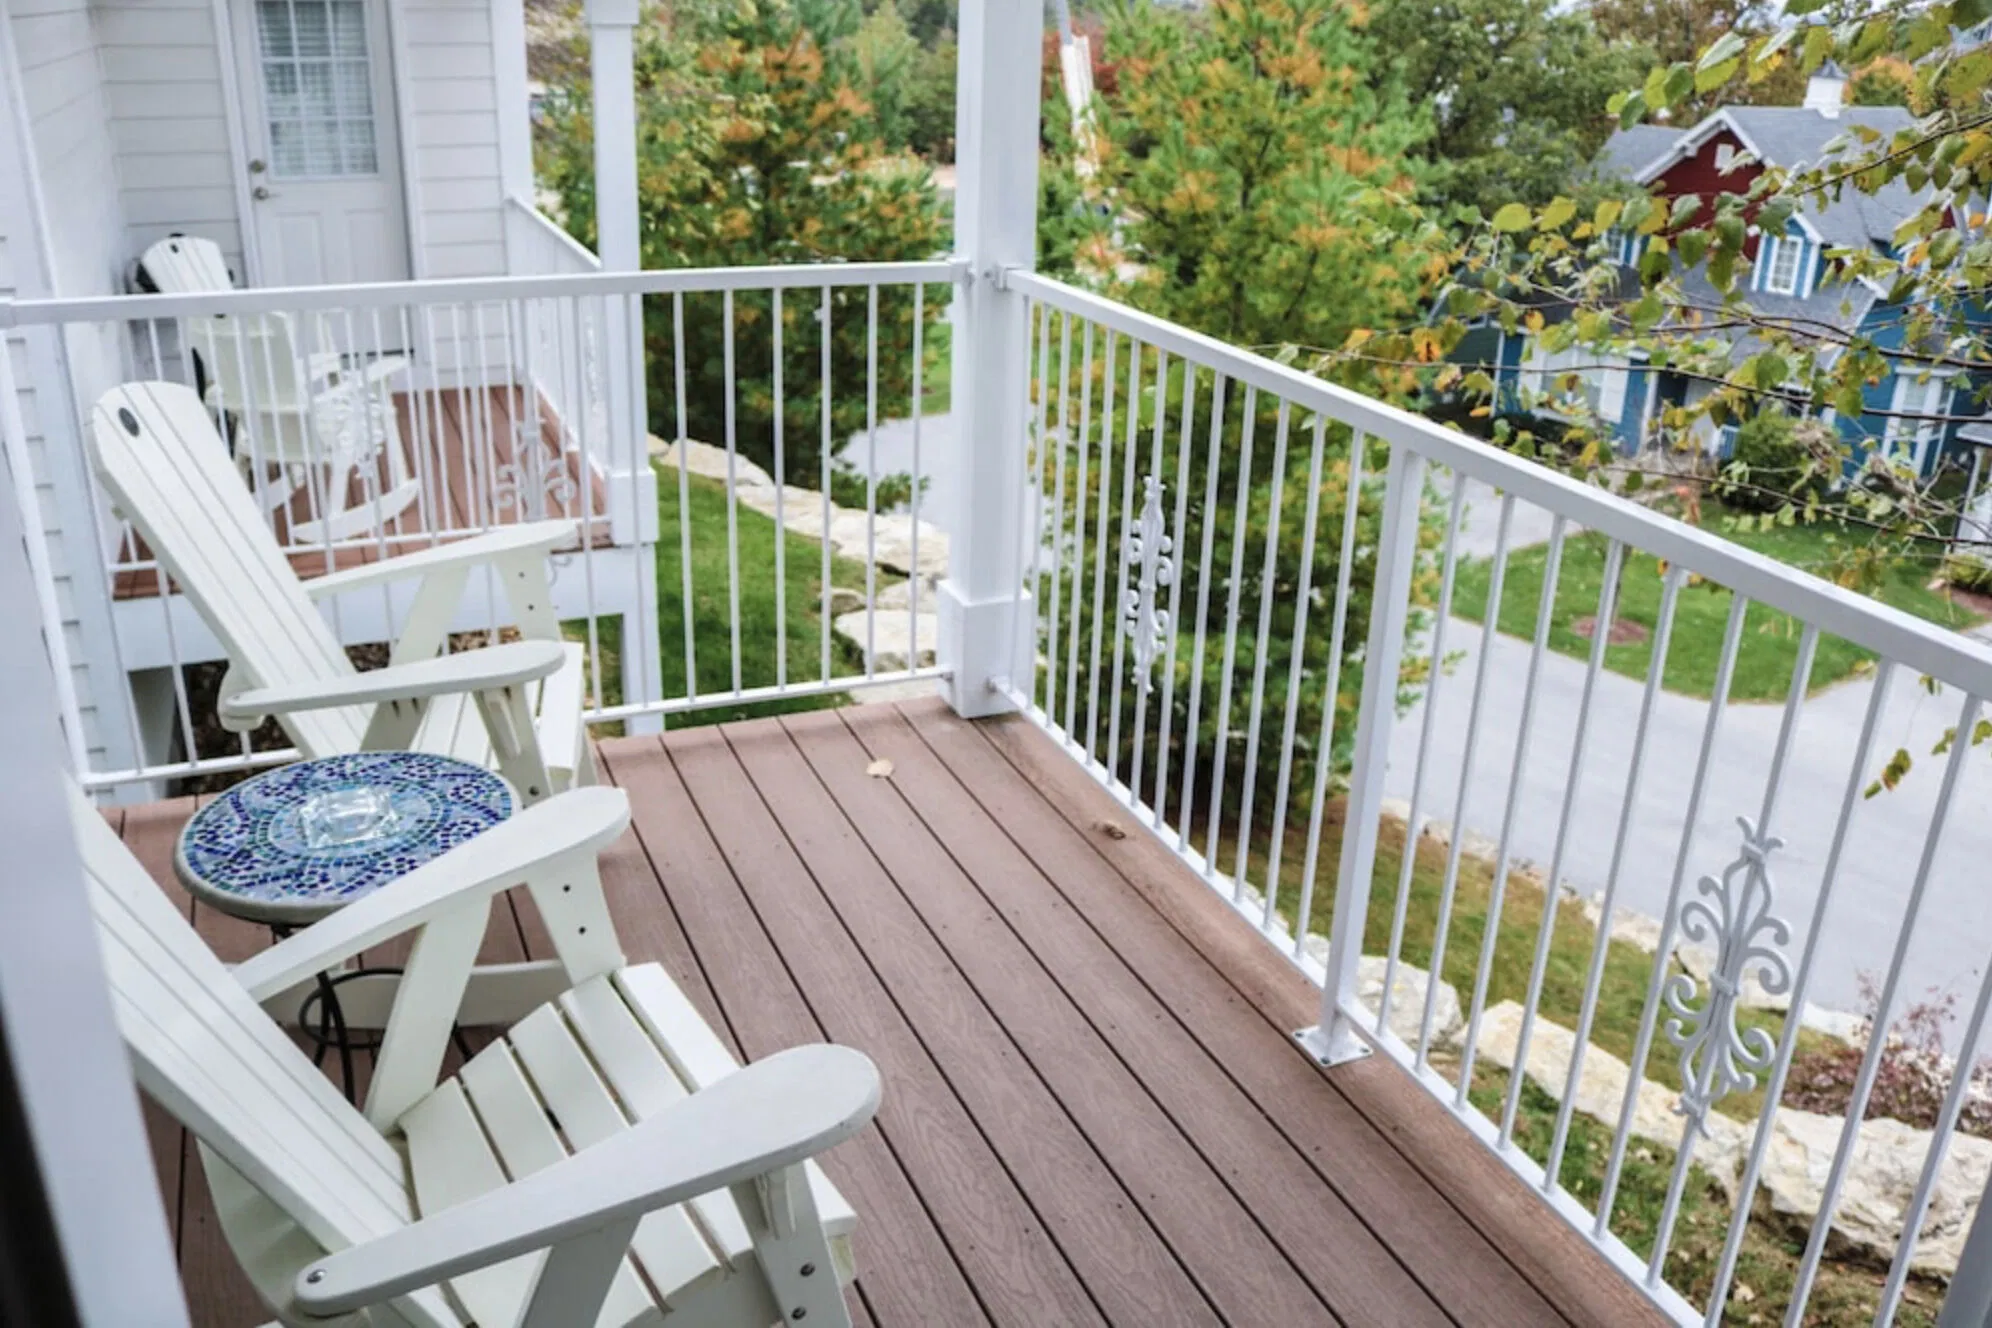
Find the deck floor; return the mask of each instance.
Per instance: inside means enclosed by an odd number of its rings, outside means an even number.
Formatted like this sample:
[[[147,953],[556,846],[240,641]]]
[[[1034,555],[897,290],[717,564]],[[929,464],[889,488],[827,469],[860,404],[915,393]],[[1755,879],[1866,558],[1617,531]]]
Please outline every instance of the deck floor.
[[[582,456],[563,446],[563,426],[549,403],[540,399],[536,430],[527,391],[514,385],[394,393],[405,473],[423,481],[421,494],[410,505],[382,523],[379,530],[329,548],[299,542],[288,555],[295,571],[304,580],[499,526],[545,517],[589,517],[590,536],[598,549],[612,543],[602,456],[590,460],[585,511],[582,499]],[[272,528],[280,543],[290,540],[290,529],[319,515],[314,496],[329,481],[347,484],[347,503],[362,508],[370,497],[357,472],[331,478],[322,467],[318,478],[273,511]],[[160,580],[149,547],[135,534],[127,534],[111,571],[116,599],[157,597]],[[375,460],[374,485],[382,492],[392,483],[384,454]],[[272,484],[289,485],[272,467]],[[536,485],[542,494],[536,503],[530,493]]]
[[[630,792],[635,824],[603,863],[612,906],[629,955],[661,962],[739,1054],[751,1060],[812,1039],[859,1046],[879,1064],[887,1087],[876,1125],[829,1155],[825,1166],[860,1213],[855,1316],[874,1325],[1020,1324],[1634,1324],[1660,1321],[1646,1304],[1396,1067],[1372,1059],[1324,1074],[1290,1042],[1290,1029],[1313,1021],[1314,989],[1042,735],[1018,719],[963,722],[933,701],[829,711],[603,743],[605,777]],[[196,1324],[235,1328],[267,1320],[221,1242],[184,1133],[148,1106],[156,1156]],[[193,805],[183,799],[114,813],[126,839],[165,883],[175,833]],[[493,926],[487,960],[549,953],[528,905]],[[195,924],[224,957],[238,960],[266,943],[261,929],[195,909]]]

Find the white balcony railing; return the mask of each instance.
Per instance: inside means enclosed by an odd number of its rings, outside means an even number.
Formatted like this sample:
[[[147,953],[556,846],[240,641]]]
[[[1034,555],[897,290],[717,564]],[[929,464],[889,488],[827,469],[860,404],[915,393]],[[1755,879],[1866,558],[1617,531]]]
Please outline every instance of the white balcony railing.
[[[1302,1040],[1331,1064],[1376,1050],[1407,1069],[1668,1313],[1683,1322],[1722,1321],[1743,1249],[1808,1001],[1851,1007],[1864,974],[1877,984],[1875,1027],[1888,1029],[1927,981],[1964,983],[1965,1013],[1946,1032],[1957,1062],[1901,1219],[1876,1322],[1888,1322],[1935,1232],[1923,1229],[1940,1187],[1951,1217],[1977,1203],[1976,1185],[1939,1184],[1992,999],[1991,930],[1968,901],[1970,865],[1940,851],[1962,814],[1970,744],[1961,737],[1914,788],[1862,798],[1897,742],[1972,731],[1992,690],[1992,651],[1975,642],[1412,415],[1051,280],[1009,273],[1031,324],[1023,583],[1037,668],[1011,696],[1324,989],[1322,1024]],[[1554,657],[1558,568],[1580,534],[1604,553],[1595,624],[1612,624],[1622,565],[1639,553],[1660,559],[1660,606],[1643,683],[1605,674],[1606,629],[1583,661]],[[1791,1286],[1787,1324],[1800,1322],[1852,1169],[1885,1038],[1871,1039],[1804,1237],[1778,1272]],[[1727,593],[1728,612],[1706,703],[1662,693],[1670,636],[1685,597]],[[1669,1284],[1686,1195],[1711,1193],[1695,1166],[1729,1167],[1713,1275]],[[1792,667],[1777,709],[1727,704],[1745,634],[1790,633]],[[1646,959],[1629,1014],[1618,925],[1636,906],[1658,919],[1657,954],[1711,950],[1706,969]],[[1493,628],[1519,547],[1544,541],[1530,639],[1503,639]],[[1624,1093],[1599,1120],[1575,1122],[1590,1046],[1610,1034],[1628,1065]],[[1811,694],[1813,662],[1827,642],[1874,657],[1850,690]],[[1458,985],[1463,1027],[1445,1030],[1439,984],[1407,985],[1409,954]],[[1567,1066],[1540,1069],[1551,985],[1565,1004]],[[1640,1091],[1649,1075],[1667,1081],[1673,1122],[1657,1140]],[[1554,1115],[1518,1121],[1527,1079],[1547,1080]],[[1743,1008],[1747,992],[1781,997],[1781,1024]],[[1496,968],[1520,979],[1492,1032]],[[1580,932],[1565,883],[1587,893],[1597,926]],[[1474,831],[1485,831],[1474,889],[1462,864]],[[1456,620],[1471,575],[1482,622]],[[1548,864],[1526,888],[1510,882],[1525,857]],[[1648,1197],[1626,1200],[1635,1152]],[[1442,845],[1420,840],[1434,822],[1452,826]],[[1735,1104],[1761,1087],[1754,1117]],[[1720,1162],[1713,1134],[1739,1150]]]
[[[831,454],[846,436],[861,459],[890,412],[918,419],[925,336],[957,271],[945,262],[612,274],[581,271],[589,255],[538,215],[512,209],[517,264],[558,269],[553,275],[347,287],[0,303],[0,327],[45,343],[66,363],[76,402],[39,390],[40,420],[0,413],[8,454],[50,515],[40,536],[46,634],[69,652],[64,719],[82,778],[92,788],[249,768],[291,755],[218,735],[206,719],[222,647],[101,493],[85,460],[91,403],[119,381],[158,378],[201,388],[291,564],[305,577],[521,521],[566,516],[581,522],[576,545],[556,559],[556,609],[590,650],[590,721],[653,724],[671,713],[837,693],[933,674],[926,584],[915,574],[902,602],[889,596],[880,533],[909,529],[919,564],[920,484],[900,514],[879,502],[878,466],[860,470],[843,507],[830,502]],[[351,594],[333,602],[334,626],[349,647],[393,640],[410,605],[400,598]],[[503,595],[471,586],[456,631],[492,633],[509,626]],[[821,456],[807,492],[783,479],[782,448],[804,435]],[[770,485],[751,485],[752,428],[773,428]],[[863,612],[860,649],[833,646],[833,618]],[[651,432],[712,445],[680,447],[668,468],[653,455]],[[903,613],[906,650],[892,655],[877,636],[896,637]],[[910,402],[879,387],[912,382]],[[820,639],[815,651],[790,638],[806,630]]]

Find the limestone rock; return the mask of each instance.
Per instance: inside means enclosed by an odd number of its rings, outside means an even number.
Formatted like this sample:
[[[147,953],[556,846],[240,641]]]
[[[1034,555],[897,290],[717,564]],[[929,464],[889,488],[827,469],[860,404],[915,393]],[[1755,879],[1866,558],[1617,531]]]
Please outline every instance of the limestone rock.
[[[1393,977],[1388,1026],[1391,1032],[1408,1045],[1416,1048],[1431,977],[1425,970],[1400,962]],[[1449,1047],[1456,1042],[1464,1026],[1461,1003],[1453,985],[1440,980],[1433,1004],[1432,1046]],[[1384,956],[1363,955],[1358,964],[1358,999],[1373,1012],[1381,1006],[1387,962]]]
[[[833,617],[840,617],[861,612],[865,607],[865,597],[861,590],[842,587],[832,587],[830,593],[830,611]]]
[[[728,473],[728,458],[725,448],[687,439],[684,469],[689,473],[724,482]],[[745,504],[747,490],[766,488],[772,490],[773,480],[770,474],[736,450],[733,460],[733,472],[736,493]],[[678,445],[651,435],[648,440],[648,450],[652,458],[674,472],[678,466]]]
[[[933,664],[938,641],[938,616],[922,612],[911,625],[907,613],[870,613],[858,611],[833,618],[833,630],[848,641],[863,655],[869,639],[872,648],[871,667],[877,672],[888,672],[913,667],[926,667]],[[913,661],[909,666],[908,655],[913,654]]]
[[[1586,1049],[1576,1093],[1575,1109],[1616,1129],[1630,1075],[1626,1063],[1594,1045]],[[1532,1026],[1526,1071],[1528,1077],[1552,1096],[1561,1100],[1576,1039],[1571,1031],[1538,1016]],[[1749,1141],[1750,1127],[1716,1111],[1707,1118],[1705,1135],[1696,1143],[1695,1160],[1726,1186],[1732,1189]],[[1641,1080],[1631,1125],[1632,1136],[1678,1149],[1683,1136],[1684,1118],[1676,1112],[1677,1093],[1651,1080]],[[1483,1016],[1476,1053],[1485,1062],[1513,1071],[1524,1010],[1518,1002],[1506,1001],[1487,1009]]]
[[[1863,1121],[1832,1226],[1837,1233],[1885,1260],[1893,1257],[1905,1214],[1921,1175],[1932,1134],[1888,1118]],[[1946,1276],[1956,1272],[1958,1259],[1992,1171],[1992,1141],[1958,1133],[1951,1138],[1911,1265],[1914,1271]],[[1760,1181],[1775,1211],[1810,1220],[1818,1211],[1825,1182],[1843,1127],[1842,1118],[1784,1109],[1777,1114]]]

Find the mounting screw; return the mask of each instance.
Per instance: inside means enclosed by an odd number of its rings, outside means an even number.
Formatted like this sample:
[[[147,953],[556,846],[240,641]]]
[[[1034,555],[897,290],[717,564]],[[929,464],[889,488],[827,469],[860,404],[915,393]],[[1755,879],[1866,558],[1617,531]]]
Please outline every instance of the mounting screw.
[[[306,1279],[307,1283],[312,1284],[316,1284],[322,1281],[324,1274],[322,1269],[315,1269],[307,1274]]]
[[[803,1307],[797,1307],[791,1312],[790,1319],[799,1321],[805,1318],[807,1314],[807,1309]]]
[[[814,1263],[806,1263],[800,1267],[800,1276],[807,1277],[813,1276],[816,1270]]]

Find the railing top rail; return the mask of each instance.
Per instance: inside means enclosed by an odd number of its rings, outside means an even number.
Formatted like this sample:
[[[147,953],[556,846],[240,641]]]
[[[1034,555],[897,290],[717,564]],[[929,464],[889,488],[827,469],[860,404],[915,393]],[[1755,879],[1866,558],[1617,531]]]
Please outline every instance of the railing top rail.
[[[1078,288],[1029,272],[1010,272],[1005,278],[1009,288],[1309,409],[1315,410],[1393,445],[1403,444],[1429,459],[1713,581],[1973,695],[1992,698],[1992,647],[1928,622],[1407,411]]]
[[[184,295],[131,295],[0,301],[0,327],[273,312],[345,311],[487,301],[586,296],[952,283],[966,272],[966,265],[952,259],[917,262],[808,264],[585,273],[554,276],[435,279],[406,282],[236,290]]]
[[[563,227],[542,211],[531,201],[516,194],[507,194],[504,201],[506,206],[520,213],[524,221],[542,233],[549,243],[553,244],[584,269],[592,272],[601,270],[600,258],[580,242]]]

